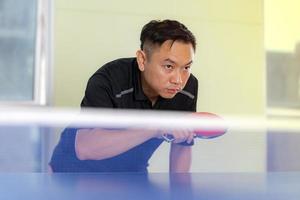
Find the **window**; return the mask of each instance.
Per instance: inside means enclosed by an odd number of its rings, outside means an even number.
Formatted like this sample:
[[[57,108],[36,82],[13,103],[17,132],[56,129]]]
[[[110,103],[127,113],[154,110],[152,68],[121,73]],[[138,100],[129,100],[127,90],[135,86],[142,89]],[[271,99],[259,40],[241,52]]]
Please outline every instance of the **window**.
[[[267,89],[268,97],[267,101],[269,107],[276,107],[296,109],[300,109],[300,43],[296,43],[294,52],[267,51],[266,55],[267,65]]]
[[[15,0],[1,0],[0,3],[0,106],[7,105],[50,105],[51,87],[51,40],[50,35],[51,25],[50,13],[51,9],[51,0],[29,0],[25,1]],[[13,126],[0,125],[0,171],[16,171],[20,172],[33,171],[39,171],[43,169],[47,160],[44,148],[48,147],[45,143],[45,138],[50,136],[44,133],[44,129],[34,126],[21,126],[17,125]]]
[[[291,0],[284,1],[284,0],[275,1],[271,0],[264,0],[264,17],[266,58],[267,70],[267,108],[275,110],[279,110],[287,112],[300,109],[300,32],[299,23],[300,15],[298,10],[299,2]],[[279,116],[282,113],[277,112]]]

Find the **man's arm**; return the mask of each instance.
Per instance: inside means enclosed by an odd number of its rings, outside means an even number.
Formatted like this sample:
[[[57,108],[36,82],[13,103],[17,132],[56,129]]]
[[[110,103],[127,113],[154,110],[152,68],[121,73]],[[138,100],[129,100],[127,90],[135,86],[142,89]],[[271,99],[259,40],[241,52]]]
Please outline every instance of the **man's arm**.
[[[169,170],[171,173],[184,172],[189,172],[191,166],[192,156],[192,146],[186,146],[174,143],[171,144],[170,157],[170,163]]]
[[[123,130],[116,130],[94,129],[81,129],[77,131],[75,142],[75,151],[77,156],[79,160],[100,160],[116,156],[154,137],[158,136],[156,132],[152,130],[137,130],[133,129]]]
[[[159,131],[143,129],[113,130],[100,129],[94,128],[96,129],[82,129],[78,130],[76,135],[75,142],[75,150],[78,160],[100,160],[113,157],[125,152],[138,145],[152,138],[161,138],[161,134]],[[174,131],[170,133],[174,138],[171,150],[171,155],[173,154],[174,159],[173,159],[175,163],[182,161],[177,159],[177,154],[182,154],[182,158],[188,155],[187,149],[179,148],[183,145],[175,145],[175,143],[186,141],[192,141],[193,137],[192,133],[186,132],[179,132]],[[179,168],[174,165],[177,168],[173,168],[175,169]]]

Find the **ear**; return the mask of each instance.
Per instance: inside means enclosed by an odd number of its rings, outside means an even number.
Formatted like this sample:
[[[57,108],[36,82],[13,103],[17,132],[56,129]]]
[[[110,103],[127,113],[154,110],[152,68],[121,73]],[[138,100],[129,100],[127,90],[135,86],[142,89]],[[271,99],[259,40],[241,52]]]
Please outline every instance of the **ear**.
[[[138,66],[140,70],[140,71],[144,71],[145,67],[146,57],[145,53],[141,50],[138,50],[136,53],[136,55]]]

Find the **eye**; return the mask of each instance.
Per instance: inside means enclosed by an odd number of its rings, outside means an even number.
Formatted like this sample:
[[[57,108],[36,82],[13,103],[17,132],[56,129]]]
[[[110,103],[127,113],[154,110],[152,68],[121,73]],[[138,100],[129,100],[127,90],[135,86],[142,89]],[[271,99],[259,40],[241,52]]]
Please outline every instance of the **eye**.
[[[173,69],[173,66],[171,65],[165,65],[163,66],[167,69]]]
[[[186,66],[185,65],[184,70],[189,71],[191,67],[192,66]]]

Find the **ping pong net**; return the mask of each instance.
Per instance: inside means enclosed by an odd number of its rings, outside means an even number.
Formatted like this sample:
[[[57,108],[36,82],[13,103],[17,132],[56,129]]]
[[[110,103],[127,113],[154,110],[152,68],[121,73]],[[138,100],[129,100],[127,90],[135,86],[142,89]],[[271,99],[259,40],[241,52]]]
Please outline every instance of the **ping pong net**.
[[[7,172],[46,172],[53,153],[61,138],[61,134],[67,129],[78,130],[89,130],[96,129],[101,131],[114,133],[132,130],[141,134],[145,132],[157,132],[156,139],[161,141],[165,145],[172,143],[174,138],[167,137],[174,132],[190,132],[202,130],[202,135],[204,130],[206,135],[193,139],[194,149],[194,154],[198,155],[197,151],[203,151],[202,147],[210,149],[209,145],[215,145],[221,150],[229,151],[224,143],[237,140],[240,144],[242,138],[250,138],[246,145],[253,146],[257,145],[260,148],[264,148],[268,155],[268,163],[273,163],[273,154],[279,151],[276,145],[279,138],[285,141],[292,142],[283,136],[278,137],[278,134],[284,133],[292,139],[293,150],[289,150],[291,158],[300,151],[293,142],[300,140],[298,136],[300,131],[300,122],[298,117],[286,118],[267,118],[264,116],[239,116],[220,114],[216,114],[219,118],[203,116],[196,116],[188,112],[174,112],[160,111],[101,109],[87,109],[83,110],[75,109],[66,109],[39,107],[0,107],[0,163],[0,171]],[[222,132],[220,136],[226,133],[223,137],[210,136],[210,134],[217,131]],[[266,134],[267,137],[262,137],[258,140],[257,134]],[[267,169],[273,169],[269,164]],[[193,168],[197,172],[197,166]],[[280,158],[284,157],[280,154]],[[251,137],[254,138],[252,142]]]

